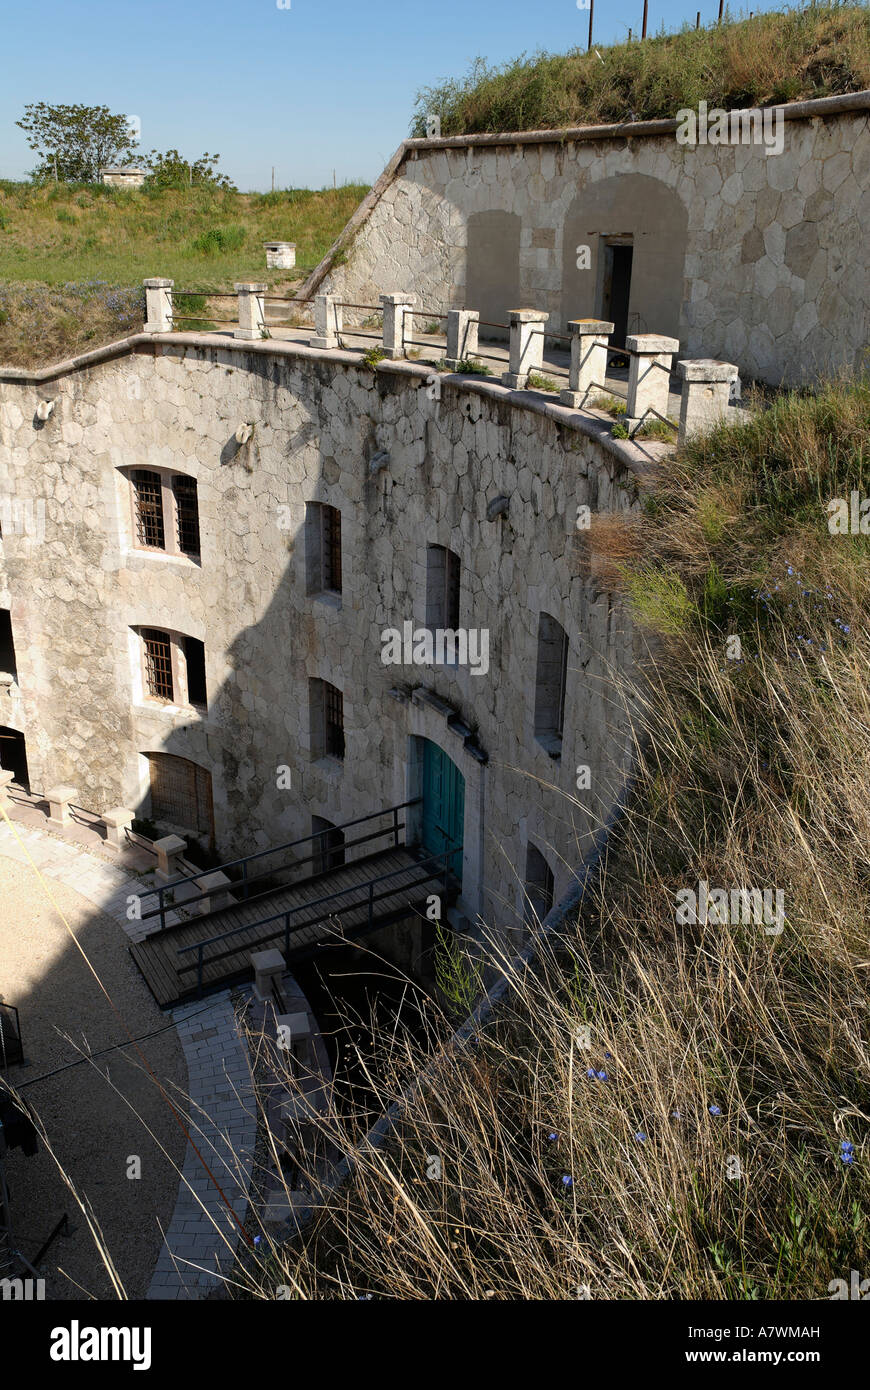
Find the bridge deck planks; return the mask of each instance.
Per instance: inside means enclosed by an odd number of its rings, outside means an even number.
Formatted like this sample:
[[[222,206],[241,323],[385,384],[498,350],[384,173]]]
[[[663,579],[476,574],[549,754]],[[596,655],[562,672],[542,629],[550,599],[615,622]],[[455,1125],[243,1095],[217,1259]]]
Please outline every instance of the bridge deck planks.
[[[249,924],[247,929],[211,951],[233,949],[232,955],[210,961],[207,952],[202,976],[206,988],[248,972],[250,952],[261,946],[283,946],[283,920],[264,924],[260,920],[297,907],[296,925],[291,927],[291,949],[341,937],[336,921],[319,921],[325,911],[340,919],[342,931],[350,933],[368,924],[367,889],[370,880],[399,871],[385,883],[374,884],[374,893],[390,893],[374,905],[374,923],[408,906],[420,903],[427,894],[441,889],[444,871],[438,866],[428,875],[412,851],[400,847],[370,858],[366,863],[352,863],[338,868],[315,881],[309,880],[274,891],[257,903],[237,903],[205,918],[194,918],[153,934],[131,947],[131,954],[157,1002],[164,1007],[197,990],[197,969],[182,970],[183,965],[196,966],[197,952],[177,955],[180,948]],[[330,903],[314,906],[320,899],[341,891]]]

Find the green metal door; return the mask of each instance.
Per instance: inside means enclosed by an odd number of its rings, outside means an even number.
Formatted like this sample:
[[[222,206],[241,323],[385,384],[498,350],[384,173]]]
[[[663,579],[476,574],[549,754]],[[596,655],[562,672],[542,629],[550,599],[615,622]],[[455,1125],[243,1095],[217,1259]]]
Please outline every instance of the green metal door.
[[[450,867],[455,877],[461,882],[462,872],[462,852],[464,821],[464,778],[455,765],[439,747],[424,739],[423,774],[423,845],[430,853],[439,854],[448,849],[457,850],[450,858]]]

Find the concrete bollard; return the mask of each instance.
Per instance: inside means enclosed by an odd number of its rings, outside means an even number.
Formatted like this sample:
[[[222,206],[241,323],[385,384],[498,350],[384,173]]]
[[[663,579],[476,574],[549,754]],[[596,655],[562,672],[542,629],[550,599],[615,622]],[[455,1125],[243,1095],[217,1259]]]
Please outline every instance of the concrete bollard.
[[[153,848],[157,857],[157,867],[155,873],[155,880],[164,883],[181,876],[181,871],[178,861],[183,855],[187,847],[184,839],[176,835],[170,835],[153,842]]]
[[[116,850],[122,849],[126,842],[125,829],[129,827],[135,818],[135,812],[126,808],[115,808],[103,814],[101,819],[106,828],[105,844],[109,848]]]
[[[79,795],[78,790],[72,786],[60,785],[46,792],[46,799],[49,805],[49,825],[54,828],[63,829],[71,823],[69,806]]]
[[[630,430],[636,427],[650,408],[666,417],[669,401],[669,378],[673,355],[680,349],[678,339],[653,334],[629,335],[625,341],[630,357],[627,410],[624,423]]]
[[[379,295],[383,310],[383,346],[386,357],[392,359],[404,358],[407,354],[406,349],[412,333],[412,319],[415,295],[406,293]]]
[[[544,344],[543,325],[549,320],[549,313],[532,309],[509,310],[510,332],[510,351],[509,370],[501,376],[502,384],[515,389],[526,389],[529,373],[542,369]]]
[[[239,323],[233,334],[234,338],[249,341],[262,339],[265,335],[265,318],[264,295],[267,288],[266,284],[255,282],[246,282],[233,285],[238,295],[238,313]]]
[[[453,371],[458,369],[459,363],[473,357],[478,352],[479,311],[460,309],[448,311],[447,326],[446,365]]]
[[[231,901],[227,888],[232,882],[222,871],[216,870],[195,880],[200,891],[209,894],[197,904],[200,915],[221,909]]]
[[[276,1016],[276,1025],[278,1029],[278,1046],[283,1051],[287,1051],[297,1060],[302,1060],[300,1053],[302,1044],[309,1043],[313,1035],[311,1019],[308,1012],[301,1012]]]
[[[146,278],[144,282],[146,297],[146,319],[143,330],[148,333],[163,333],[172,331],[173,322],[172,288],[175,282],[171,279],[159,278]]]
[[[682,382],[678,443],[683,444],[687,438],[710,429],[724,418],[728,412],[731,384],[738,372],[737,367],[732,364],[711,359],[681,360],[676,366]]]
[[[9,788],[14,779],[15,774],[11,771],[7,770],[0,770],[0,805],[8,811],[12,804],[9,792]]]
[[[288,269],[296,266],[296,244],[284,241],[273,241],[264,243],[267,269]]]
[[[272,1000],[272,983],[279,983],[286,970],[286,963],[283,954],[276,947],[251,953],[250,960],[254,973],[254,996],[263,1003]]]
[[[339,347],[339,337],[343,330],[343,308],[336,295],[327,293],[317,295],[314,302],[315,326],[315,335],[310,341],[310,346],[322,349],[333,349]]]
[[[569,377],[569,387],[560,391],[560,403],[579,409],[585,404],[590,390],[603,387],[607,368],[607,351],[609,335],[614,331],[614,324],[607,321],[589,319],[569,321],[568,326],[571,337]]]

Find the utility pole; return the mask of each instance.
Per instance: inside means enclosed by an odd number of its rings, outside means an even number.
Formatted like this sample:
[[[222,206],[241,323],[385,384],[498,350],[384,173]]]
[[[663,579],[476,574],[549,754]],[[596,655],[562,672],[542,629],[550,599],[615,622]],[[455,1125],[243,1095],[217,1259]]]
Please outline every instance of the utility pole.
[[[700,29],[700,18],[701,12],[699,11],[696,15],[696,30]]]
[[[275,166],[272,166],[271,175],[271,190],[274,194],[275,188]]]
[[[648,0],[644,0],[642,27],[642,39],[646,39],[647,33],[648,7]]]
[[[594,9],[594,0],[590,0],[590,5],[587,52],[590,51],[592,47],[593,27]]]
[[[333,173],[333,185],[335,191],[337,189],[336,176],[336,171],[334,168]]]
[[[721,26],[723,16],[724,0],[719,0],[718,22]]]

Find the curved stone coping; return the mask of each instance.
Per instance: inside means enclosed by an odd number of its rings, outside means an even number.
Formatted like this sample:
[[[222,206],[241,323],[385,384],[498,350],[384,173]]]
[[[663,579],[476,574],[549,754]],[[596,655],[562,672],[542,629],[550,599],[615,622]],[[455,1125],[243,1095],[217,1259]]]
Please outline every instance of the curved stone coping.
[[[483,996],[474,1011],[454,1033],[447,1046],[454,1051],[473,1044],[475,1037],[486,1024],[496,1007],[513,990],[513,983],[535,959],[541,941],[556,933],[581,906],[588,886],[596,875],[613,828],[622,815],[635,782],[634,770],[628,774],[609,814],[595,836],[592,848],[579,867],[573,887],[551,911],[523,949],[514,956],[498,980]],[[286,1224],[286,1240],[291,1239],[307,1225],[329,1196],[348,1180],[362,1155],[382,1148],[389,1138],[404,1109],[423,1091],[429,1077],[439,1065],[439,1059],[435,1057],[402,1093],[350,1153],[337,1165],[333,1181],[324,1188],[317,1203],[293,1216]]]
[[[219,333],[186,333],[151,334],[142,332],[34,372],[16,368],[0,368],[0,381],[24,385],[38,385],[148,347],[191,348],[325,361],[361,368],[360,352],[341,349],[318,349],[298,340],[290,341],[275,339],[244,341]],[[601,444],[623,464],[638,474],[648,473],[659,460],[673,452],[673,445],[651,440],[642,444],[635,441],[614,439],[610,433],[612,421],[603,414],[566,407],[532,389],[518,390],[503,386],[499,381],[470,374],[437,373],[440,382],[458,390],[505,401],[511,405],[551,419],[560,426],[573,429]],[[374,364],[374,371],[395,373],[426,381],[432,376],[432,369],[413,361],[385,359]]]
[[[673,133],[678,125],[676,118],[659,119],[520,132],[477,133],[453,136],[407,139],[398,147],[378,179],[320,262],[311,273],[297,294],[301,298],[307,298],[318,288],[333,266],[333,259],[340,250],[347,249],[360,227],[364,224],[408,157],[416,158],[419,152],[480,147],[504,147],[539,144],[561,144],[586,141],[640,139]],[[785,121],[821,118],[870,108],[870,89],[858,92],[780,104]]]

